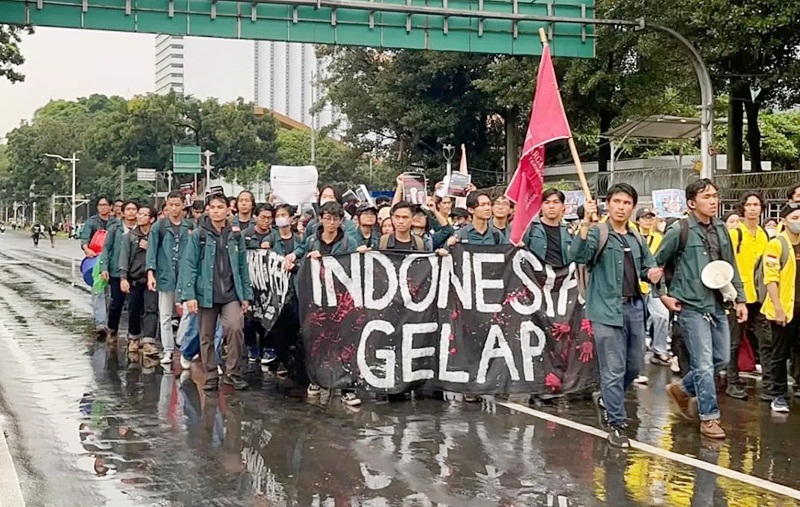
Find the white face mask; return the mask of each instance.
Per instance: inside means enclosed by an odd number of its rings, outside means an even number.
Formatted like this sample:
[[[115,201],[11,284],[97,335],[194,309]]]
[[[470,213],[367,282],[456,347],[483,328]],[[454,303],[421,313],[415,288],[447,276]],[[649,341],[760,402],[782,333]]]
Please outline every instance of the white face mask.
[[[774,237],[776,232],[776,228],[775,227],[769,226],[770,227],[766,227],[765,229],[770,237]]]
[[[666,228],[666,222],[658,222],[657,227],[658,231],[664,233]]]
[[[796,222],[786,222],[785,225],[788,230],[794,234],[800,234],[800,223]]]
[[[277,217],[275,220],[276,226],[280,228],[289,226],[291,224],[291,220],[289,218],[281,217]]]

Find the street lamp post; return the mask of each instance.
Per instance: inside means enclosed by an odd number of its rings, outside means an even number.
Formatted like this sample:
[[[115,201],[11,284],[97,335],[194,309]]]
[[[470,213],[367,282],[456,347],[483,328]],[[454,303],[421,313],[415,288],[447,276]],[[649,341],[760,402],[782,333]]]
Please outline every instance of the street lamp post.
[[[77,152],[73,152],[72,157],[70,158],[63,157],[59,155],[50,154],[46,153],[45,156],[51,158],[59,159],[65,162],[70,162],[72,171],[71,180],[72,180],[71,217],[71,226],[70,235],[74,237],[74,232],[76,229],[76,164],[79,159],[77,159]]]

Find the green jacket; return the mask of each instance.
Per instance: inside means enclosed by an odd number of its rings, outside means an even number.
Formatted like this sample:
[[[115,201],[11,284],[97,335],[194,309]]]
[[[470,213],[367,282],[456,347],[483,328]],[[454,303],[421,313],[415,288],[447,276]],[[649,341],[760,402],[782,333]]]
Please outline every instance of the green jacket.
[[[284,256],[292,252],[294,250],[286,251],[278,229],[273,228],[269,235],[266,239],[270,244],[271,249],[278,255]],[[294,237],[294,244],[295,250],[302,240],[298,234],[293,233]]]
[[[522,241],[526,248],[536,255],[537,258],[544,262],[547,250],[547,237],[544,225],[539,218],[535,218],[523,237]],[[566,224],[560,224],[561,242],[560,240],[563,266],[570,264],[570,247],[573,241],[573,237]]]
[[[482,234],[477,231],[472,224],[470,224],[460,229],[455,233],[456,237],[460,243],[463,243],[479,245],[503,245],[508,244],[508,239],[505,234],[493,227],[490,223],[486,232]]]
[[[88,245],[96,232],[100,230],[106,230],[117,221],[113,216],[109,216],[109,220],[104,224],[97,214],[86,220],[81,230],[80,239],[82,249]]]
[[[153,272],[156,278],[158,291],[165,292],[176,290],[177,282],[175,269],[179,263],[189,241],[190,233],[194,227],[188,219],[182,219],[179,236],[176,243],[176,238],[173,232],[171,222],[167,217],[159,220],[151,226],[151,230],[148,237],[148,246],[146,260],[146,268],[148,272]]]
[[[577,233],[573,238],[570,249],[570,260],[580,264],[586,264],[590,271],[586,300],[586,315],[589,320],[610,326],[623,327],[622,295],[624,266],[624,250],[620,243],[610,236],[595,266],[590,265],[598,247],[599,231],[598,227],[591,227],[585,241]],[[622,235],[630,247],[637,273],[640,280],[647,280],[647,271],[651,268],[656,267],[656,263],[648,247],[638,242],[633,233]]]
[[[340,227],[335,241],[331,250],[330,255],[344,254],[356,252],[357,245],[357,241],[345,232],[344,228]],[[321,246],[322,240],[321,238],[322,228],[316,228],[317,232],[306,240],[305,247],[306,252],[321,251]]]
[[[177,291],[177,299],[182,302],[196,299],[200,308],[213,308],[214,268],[217,241],[221,240],[219,234],[208,219],[204,217],[199,225],[189,236],[188,242],[181,258]],[[236,295],[239,301],[253,301],[253,293],[249,273],[244,236],[239,232],[232,231],[230,225],[226,225],[223,235],[227,238],[226,247],[233,277]]]
[[[109,223],[107,234],[102,253],[100,255],[98,261],[101,273],[107,271],[109,272],[109,277],[120,278],[119,261],[121,249],[125,232],[124,222],[115,220],[113,223]]]
[[[700,313],[713,313],[721,309],[715,291],[704,286],[701,280],[701,273],[709,262],[709,255],[705,245],[703,232],[694,215],[690,215],[688,219],[689,223],[689,232],[684,249],[679,258],[674,261],[674,271],[668,294],[679,300],[683,306]],[[746,302],[745,296],[734,253],[731,238],[722,221],[713,218],[713,224],[720,242],[721,258],[732,265],[734,273],[732,284],[737,291],[737,302]],[[675,257],[679,248],[680,236],[680,223],[676,222],[667,230],[655,256],[656,263],[663,267],[669,259]],[[660,293],[666,293],[666,289],[662,287]]]
[[[307,249],[309,243],[309,239],[313,238],[317,231],[319,224],[318,219],[313,219],[308,224],[304,233],[302,240],[294,252],[297,259],[301,258],[311,251]],[[342,226],[351,243],[355,244],[358,243],[358,239],[359,233],[358,228],[352,220],[343,220]],[[355,246],[352,250],[355,251]]]
[[[380,232],[373,228],[370,237],[364,239],[361,229],[357,227],[356,238],[356,247],[366,246],[370,249],[377,249],[380,236]]]

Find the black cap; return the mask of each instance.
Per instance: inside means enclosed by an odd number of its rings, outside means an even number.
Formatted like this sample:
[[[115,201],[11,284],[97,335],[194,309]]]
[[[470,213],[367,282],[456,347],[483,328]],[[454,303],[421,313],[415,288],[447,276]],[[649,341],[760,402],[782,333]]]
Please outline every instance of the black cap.
[[[360,205],[359,205],[356,211],[356,215],[359,215],[367,211],[371,211],[377,214],[377,207],[368,203],[364,203]]]
[[[460,217],[465,218],[469,217],[469,214],[467,210],[463,208],[454,208],[451,212],[451,217]]]
[[[793,212],[800,209],[800,203],[790,202],[783,206],[780,212],[780,218],[784,218]]]
[[[636,220],[639,220],[644,217],[649,215],[656,216],[655,212],[649,208],[644,207],[646,208],[640,208],[636,213]]]

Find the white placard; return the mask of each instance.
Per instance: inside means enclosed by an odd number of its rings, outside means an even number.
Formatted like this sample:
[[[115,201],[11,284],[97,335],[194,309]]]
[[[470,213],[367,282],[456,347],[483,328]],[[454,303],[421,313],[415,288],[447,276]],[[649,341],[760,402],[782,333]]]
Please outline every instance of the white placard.
[[[292,205],[298,205],[303,203],[316,201],[315,194],[318,181],[318,172],[316,166],[288,166],[272,165],[270,172],[270,180],[272,191],[273,203],[284,203]]]

